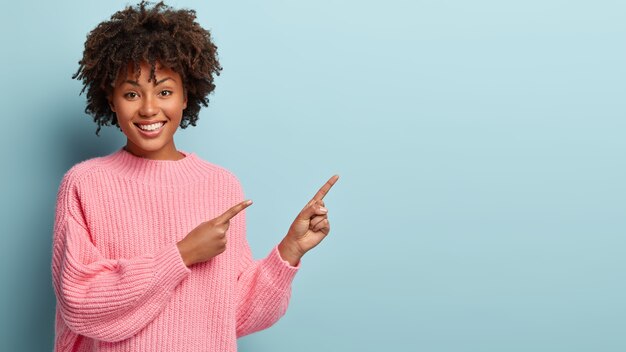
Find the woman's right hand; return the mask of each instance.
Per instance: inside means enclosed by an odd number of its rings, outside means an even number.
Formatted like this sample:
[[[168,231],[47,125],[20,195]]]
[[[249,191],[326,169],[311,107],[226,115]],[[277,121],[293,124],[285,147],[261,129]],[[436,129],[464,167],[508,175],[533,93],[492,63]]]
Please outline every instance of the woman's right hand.
[[[188,267],[194,264],[207,261],[223,252],[226,248],[227,241],[226,234],[230,224],[230,220],[240,212],[252,204],[252,200],[246,200],[232,207],[221,215],[209,221],[203,222],[195,228],[183,239],[177,243],[177,245],[184,263]]]

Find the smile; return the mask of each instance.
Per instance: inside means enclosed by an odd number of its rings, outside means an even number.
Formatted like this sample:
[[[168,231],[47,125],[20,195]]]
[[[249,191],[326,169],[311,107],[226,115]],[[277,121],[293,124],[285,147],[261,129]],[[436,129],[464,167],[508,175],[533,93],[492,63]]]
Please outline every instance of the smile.
[[[150,124],[143,124],[135,123],[135,125],[142,134],[149,137],[153,137],[158,136],[161,131],[166,123],[166,121],[160,121],[162,122],[157,122]]]
[[[137,126],[141,129],[145,131],[154,131],[161,128],[165,123],[166,122],[156,122],[158,123],[148,124],[150,125],[134,124]]]

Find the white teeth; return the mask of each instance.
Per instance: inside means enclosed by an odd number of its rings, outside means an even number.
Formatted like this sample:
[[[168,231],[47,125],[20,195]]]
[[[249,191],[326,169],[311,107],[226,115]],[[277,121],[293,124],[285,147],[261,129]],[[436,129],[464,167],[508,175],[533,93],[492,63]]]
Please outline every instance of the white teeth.
[[[160,128],[164,125],[164,122],[158,122],[156,123],[151,124],[147,125],[144,125],[138,124],[138,127],[143,130],[148,131],[152,131],[156,130]]]

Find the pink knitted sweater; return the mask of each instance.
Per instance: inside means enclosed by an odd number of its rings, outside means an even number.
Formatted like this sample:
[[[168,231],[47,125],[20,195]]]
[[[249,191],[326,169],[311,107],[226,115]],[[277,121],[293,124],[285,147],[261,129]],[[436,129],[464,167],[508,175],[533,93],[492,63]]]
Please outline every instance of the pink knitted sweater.
[[[264,260],[254,262],[245,235],[245,221],[243,212],[232,219],[227,235],[228,242],[226,251],[206,262],[186,267],[175,244],[200,223],[214,218],[244,199],[240,184],[231,172],[202,160],[194,154],[181,151],[186,157],[177,161],[143,159],[121,149],[112,154],[78,163],[66,173],[59,188],[54,229],[52,267],[53,286],[57,297],[55,351],[182,351],[237,351],[236,338],[269,327],[285,313],[290,296],[291,282],[297,270],[281,258],[276,246]]]

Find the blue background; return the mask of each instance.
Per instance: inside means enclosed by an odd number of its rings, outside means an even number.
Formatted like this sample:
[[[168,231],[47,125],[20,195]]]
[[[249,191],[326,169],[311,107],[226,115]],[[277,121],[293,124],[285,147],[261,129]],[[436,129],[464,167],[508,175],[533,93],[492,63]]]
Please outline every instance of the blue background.
[[[327,198],[333,229],[329,238],[304,258],[287,315],[271,329],[240,339],[240,351],[626,351],[626,255],[625,179],[626,121],[626,3],[617,0],[577,1],[539,0],[515,1],[316,1],[170,1],[171,6],[196,8],[199,22],[212,31],[224,69],[208,108],[203,110],[198,126],[177,132],[177,146],[236,172],[254,204],[248,211],[249,239],[256,257],[262,257],[281,239],[294,216],[329,176],[338,172],[342,177]],[[126,5],[124,1],[53,1],[5,3],[0,14],[2,138],[1,207],[3,242],[0,258],[0,340],[6,351],[51,351],[54,332],[54,297],[49,270],[55,197],[63,173],[78,161],[115,151],[125,143],[120,131],[111,127],[95,137],[95,124],[83,112],[85,102],[80,83],[72,80],[88,31]]]

